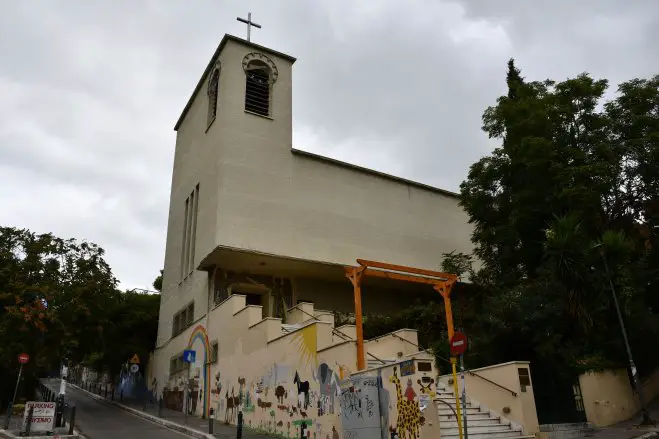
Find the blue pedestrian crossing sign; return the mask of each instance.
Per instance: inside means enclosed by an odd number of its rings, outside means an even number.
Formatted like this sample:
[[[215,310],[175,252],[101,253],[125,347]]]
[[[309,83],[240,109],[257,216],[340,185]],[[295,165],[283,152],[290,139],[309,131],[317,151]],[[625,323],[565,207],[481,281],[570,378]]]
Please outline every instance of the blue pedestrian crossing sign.
[[[183,361],[186,363],[195,363],[196,357],[196,351],[194,350],[184,350],[183,357]]]

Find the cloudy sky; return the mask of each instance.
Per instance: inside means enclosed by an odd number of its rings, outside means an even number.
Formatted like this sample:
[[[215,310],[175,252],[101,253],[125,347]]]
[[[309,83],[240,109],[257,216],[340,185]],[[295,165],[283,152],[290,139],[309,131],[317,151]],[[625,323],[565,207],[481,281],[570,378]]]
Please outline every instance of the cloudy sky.
[[[0,0],[0,224],[94,241],[106,249],[107,259],[124,287],[149,288],[163,263],[175,133],[172,127],[224,33],[245,37],[245,26],[234,19],[250,11],[263,28],[253,31],[253,41],[299,58],[294,68],[294,147],[318,153],[455,191],[472,163],[494,147],[480,129],[482,111],[504,92],[505,61],[512,56],[529,79],[562,79],[586,71],[615,83],[631,78],[659,73],[659,6],[657,0],[546,0],[427,0],[293,0],[289,1],[163,0],[101,1],[87,0]]]

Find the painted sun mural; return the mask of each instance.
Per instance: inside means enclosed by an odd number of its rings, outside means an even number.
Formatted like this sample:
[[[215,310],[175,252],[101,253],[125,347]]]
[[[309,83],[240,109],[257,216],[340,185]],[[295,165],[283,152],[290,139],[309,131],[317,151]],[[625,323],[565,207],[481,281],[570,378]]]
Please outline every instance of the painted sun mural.
[[[311,324],[297,331],[293,336],[293,342],[300,354],[300,359],[301,365],[308,366],[316,366],[317,362],[317,330],[316,325]]]

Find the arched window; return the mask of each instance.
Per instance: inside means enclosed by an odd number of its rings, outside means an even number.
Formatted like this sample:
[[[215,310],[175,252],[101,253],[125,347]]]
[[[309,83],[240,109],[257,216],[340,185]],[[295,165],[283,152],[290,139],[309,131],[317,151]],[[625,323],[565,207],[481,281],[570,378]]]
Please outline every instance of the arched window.
[[[218,96],[219,78],[220,72],[219,68],[214,69],[208,84],[208,107],[207,124],[209,127],[216,118],[217,110]]]
[[[248,65],[246,69],[246,81],[245,104],[245,110],[265,116],[270,116],[271,74],[271,69],[265,62],[258,60],[253,60]]]

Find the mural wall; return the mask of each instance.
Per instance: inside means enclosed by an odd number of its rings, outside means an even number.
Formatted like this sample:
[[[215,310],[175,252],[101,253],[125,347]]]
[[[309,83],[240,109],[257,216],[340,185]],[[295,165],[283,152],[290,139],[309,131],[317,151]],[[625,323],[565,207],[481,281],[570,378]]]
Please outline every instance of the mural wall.
[[[165,383],[166,406],[181,411],[185,405],[191,414],[207,416],[212,408],[217,419],[236,425],[239,409],[243,412],[245,427],[258,431],[287,438],[299,438],[302,434],[310,439],[343,439],[343,421],[339,415],[351,413],[383,426],[381,439],[389,439],[388,429],[398,432],[401,439],[418,439],[421,420],[418,395],[434,392],[434,378],[424,378],[418,373],[400,365],[373,370],[353,376],[356,381],[371,383],[374,390],[355,392],[350,377],[356,365],[355,342],[332,338],[332,325],[326,322],[309,322],[286,333],[278,319],[262,319],[259,307],[244,306],[244,297],[235,296],[219,305],[209,320],[209,329],[200,324],[189,334],[186,348],[195,349],[197,362],[191,366],[190,390],[187,403],[183,405],[185,372],[169,376],[163,366],[167,361],[163,352],[156,353],[160,358],[155,372],[157,381]],[[354,427],[345,435],[345,439],[369,439]],[[217,342],[217,359],[210,358],[211,346]]]

